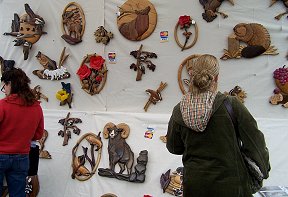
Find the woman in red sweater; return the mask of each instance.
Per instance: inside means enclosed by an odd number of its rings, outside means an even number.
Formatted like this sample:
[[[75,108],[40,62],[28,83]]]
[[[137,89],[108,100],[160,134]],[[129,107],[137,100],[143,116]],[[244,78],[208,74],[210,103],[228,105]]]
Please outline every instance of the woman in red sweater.
[[[38,140],[42,137],[44,128],[44,121],[42,109],[39,102],[36,99],[29,86],[30,80],[25,73],[25,72],[18,68],[13,68],[4,72],[1,78],[2,86],[1,91],[5,93],[6,97],[0,101],[0,195],[2,192],[2,188],[4,175],[6,179],[10,196],[21,197],[26,197],[25,190],[26,178],[29,166],[29,153],[31,141]]]

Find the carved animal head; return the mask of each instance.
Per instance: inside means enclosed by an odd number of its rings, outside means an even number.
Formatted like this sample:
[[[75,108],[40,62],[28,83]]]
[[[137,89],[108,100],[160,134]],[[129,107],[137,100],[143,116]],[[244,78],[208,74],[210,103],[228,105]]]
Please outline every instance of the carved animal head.
[[[210,10],[205,10],[205,13],[202,13],[202,15],[203,19],[207,21],[208,22],[212,22],[217,16],[214,11]]]
[[[250,24],[242,23],[240,23],[236,25],[233,29],[234,32],[237,37],[235,38],[241,41],[246,42],[246,43],[251,40],[254,34],[252,28]]]
[[[109,122],[104,127],[103,132],[103,136],[105,139],[109,138],[113,139],[114,138],[119,134],[120,134],[122,138],[126,139],[129,135],[130,131],[130,129],[128,125],[124,123],[121,123],[117,125],[113,124],[115,123]]]

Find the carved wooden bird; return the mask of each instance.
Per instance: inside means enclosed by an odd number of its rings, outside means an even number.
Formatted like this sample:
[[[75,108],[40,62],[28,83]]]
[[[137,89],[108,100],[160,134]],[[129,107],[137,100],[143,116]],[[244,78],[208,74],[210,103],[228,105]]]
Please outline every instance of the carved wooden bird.
[[[27,3],[23,6],[25,6],[25,10],[28,15],[30,16],[28,17],[27,17],[25,22],[26,22],[32,25],[38,25],[42,27],[44,26],[45,22],[43,18],[38,15],[36,15]]]
[[[152,89],[147,89],[146,91],[150,96],[149,100],[154,104],[156,104],[156,102],[160,102],[162,99],[162,97],[159,91],[151,90]]]

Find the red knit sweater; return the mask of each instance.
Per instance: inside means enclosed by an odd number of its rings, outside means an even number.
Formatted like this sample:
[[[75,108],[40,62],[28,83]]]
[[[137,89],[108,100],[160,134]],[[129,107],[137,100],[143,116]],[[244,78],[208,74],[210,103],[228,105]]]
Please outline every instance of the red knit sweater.
[[[44,119],[42,109],[38,101],[31,106],[27,106],[23,105],[22,99],[15,94],[12,94],[5,98],[0,101],[0,154],[28,154],[30,150],[30,146],[31,140],[38,140],[42,137],[44,128]]]

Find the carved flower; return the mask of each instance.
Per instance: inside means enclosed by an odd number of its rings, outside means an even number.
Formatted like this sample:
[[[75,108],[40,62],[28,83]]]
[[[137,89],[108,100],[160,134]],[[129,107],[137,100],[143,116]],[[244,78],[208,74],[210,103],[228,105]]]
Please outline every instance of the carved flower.
[[[102,81],[102,77],[98,75],[96,78],[97,83],[98,82],[101,82]]]
[[[81,80],[85,79],[89,77],[91,73],[91,71],[88,67],[88,66],[84,64],[78,69],[77,74],[77,76],[78,74]]]
[[[190,16],[184,15],[182,16],[180,16],[178,22],[180,26],[181,29],[185,27],[187,28],[191,26],[192,22],[192,20]]]
[[[61,90],[56,93],[56,98],[61,101],[65,101],[68,97],[69,95],[70,94],[65,91],[65,90]]]
[[[92,56],[90,59],[90,67],[96,70],[98,70],[102,69],[103,64],[105,60],[101,57],[103,56]]]

